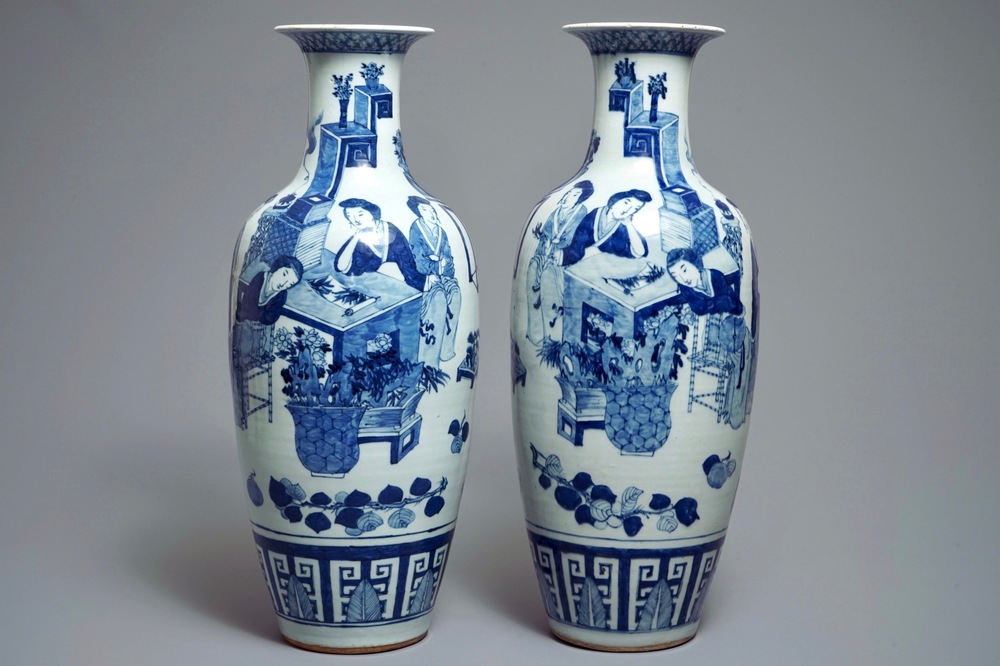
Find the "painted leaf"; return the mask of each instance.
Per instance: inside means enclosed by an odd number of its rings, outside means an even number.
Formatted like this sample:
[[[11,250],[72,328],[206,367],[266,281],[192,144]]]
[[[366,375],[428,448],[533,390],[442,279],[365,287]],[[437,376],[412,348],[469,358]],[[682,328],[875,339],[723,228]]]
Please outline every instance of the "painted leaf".
[[[657,524],[657,529],[666,532],[673,532],[678,528],[679,524],[674,511],[672,510],[663,513],[659,518]]]
[[[269,484],[269,496],[277,508],[282,508],[292,503],[293,499],[289,494],[285,486],[273,477],[271,477]]]
[[[398,529],[406,528],[416,517],[415,513],[411,510],[406,508],[401,508],[390,515],[387,522],[391,528]]]
[[[607,616],[602,597],[595,581],[588,576],[581,587],[580,598],[577,607],[577,624],[588,627],[603,629],[607,629]]]
[[[640,516],[638,515],[630,515],[623,520],[623,528],[627,536],[634,537],[642,528],[644,524]]]
[[[651,590],[641,611],[637,628],[640,631],[649,631],[667,629],[670,625],[673,613],[673,600],[671,591],[665,580],[661,579]]]
[[[679,521],[686,526],[689,526],[700,518],[697,512],[698,503],[695,499],[688,497],[684,497],[675,504],[675,510]]]
[[[669,508],[671,504],[671,499],[666,495],[654,492],[649,503],[649,508],[655,511],[658,511],[664,509]]]
[[[612,516],[612,505],[606,500],[594,500],[590,506],[590,514],[595,521],[606,521]]]
[[[621,501],[621,510],[624,515],[631,512],[635,509],[638,498],[643,494],[643,490],[633,486],[629,486],[622,492]]]
[[[378,494],[378,502],[384,504],[392,504],[397,503],[403,500],[404,494],[402,488],[392,485],[388,485]]]
[[[420,496],[426,493],[431,489],[432,485],[431,480],[421,477],[417,477],[410,486],[410,494],[414,496]]]
[[[448,433],[453,436],[459,435],[461,431],[461,423],[456,419],[451,422],[449,428]]]
[[[296,575],[290,575],[287,586],[287,596],[288,614],[295,618],[306,620],[315,620],[315,615],[311,599],[304,585]]]
[[[535,571],[548,616],[555,619],[561,619],[561,615],[559,614],[553,594],[541,570],[536,566]]]
[[[333,503],[329,496],[325,493],[321,492],[317,492],[310,497],[310,503],[322,506],[327,506]]]
[[[380,516],[373,512],[365,512],[357,523],[357,528],[365,532],[373,531],[383,524],[383,520]]]
[[[410,604],[408,615],[413,615],[428,611],[432,608],[434,589],[434,577],[433,572],[428,572],[421,580],[418,585]]]
[[[555,477],[561,477],[563,473],[563,469],[559,457],[554,454],[547,456],[545,463],[545,472],[548,476]]]
[[[320,512],[314,512],[305,517],[305,525],[318,534],[331,528],[332,524],[327,516]]]
[[[360,508],[346,507],[338,510],[335,520],[336,523],[345,527],[346,528],[357,528],[358,522],[364,514],[364,513]]]
[[[366,579],[361,581],[352,594],[347,607],[347,623],[371,622],[380,620],[382,616],[382,610],[376,591],[370,582]]]
[[[715,454],[712,454],[702,463],[703,470],[706,475],[710,473],[713,467],[721,462],[721,460],[719,456]]]
[[[461,452],[463,444],[463,439],[459,436],[454,436],[451,446],[451,453],[457,454]]]
[[[286,478],[282,478],[280,482],[286,489],[289,495],[296,500],[303,501],[307,498],[307,494],[302,487]]]
[[[467,440],[469,436],[470,430],[470,425],[467,421],[462,425],[461,436],[463,442]]]
[[[441,511],[445,504],[444,498],[439,495],[430,498],[424,508],[424,514],[428,517],[432,517],[436,515]]]
[[[726,463],[727,472],[730,477],[736,470],[737,464],[735,460],[731,460]]]
[[[371,495],[357,489],[353,491],[346,497],[344,502],[347,507],[362,507],[371,502]]]

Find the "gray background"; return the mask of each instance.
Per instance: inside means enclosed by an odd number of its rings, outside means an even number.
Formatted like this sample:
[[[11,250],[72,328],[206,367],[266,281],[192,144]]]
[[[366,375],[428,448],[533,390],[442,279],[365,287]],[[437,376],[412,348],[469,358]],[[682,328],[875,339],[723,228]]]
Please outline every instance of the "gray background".
[[[248,212],[293,176],[304,146],[306,70],[295,44],[270,29],[286,22],[367,22],[427,25],[439,31],[410,50],[402,88],[403,128],[410,165],[419,182],[459,212],[480,253],[483,357],[469,478],[452,556],[429,638],[404,652],[356,659],[365,663],[623,663],[996,664],[1000,658],[999,485],[1000,457],[997,177],[1000,172],[998,7],[995,2],[735,0],[502,2],[78,1],[18,0],[0,8],[0,333],[0,611],[4,663],[320,663],[331,659],[294,650],[280,640],[253,552],[236,455],[226,353],[227,285],[232,246]],[[695,641],[668,654],[611,657],[558,644],[547,633],[522,527],[509,420],[507,316],[511,265],[524,220],[536,201],[580,166],[589,136],[593,99],[590,57],[581,42],[559,31],[563,23],[595,20],[700,21],[730,30],[699,54],[692,87],[692,145],[701,173],[739,203],[751,222],[761,265],[763,340],[749,446],[726,549]]]

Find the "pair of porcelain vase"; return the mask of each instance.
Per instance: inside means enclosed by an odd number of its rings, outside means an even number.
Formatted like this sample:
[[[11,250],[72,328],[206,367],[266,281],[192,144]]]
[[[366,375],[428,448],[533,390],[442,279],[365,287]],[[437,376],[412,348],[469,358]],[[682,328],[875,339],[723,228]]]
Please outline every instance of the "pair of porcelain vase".
[[[752,395],[758,326],[756,272],[749,232],[738,207],[702,179],[690,158],[687,135],[687,90],[692,58],[703,43],[724,33],[718,28],[668,24],[576,24],[564,29],[585,41],[594,59],[597,95],[591,144],[581,171],[539,203],[529,217],[515,262],[510,342],[515,440],[530,548],[551,630],[566,642],[601,650],[638,651],[677,646],[693,637],[724,540],[741,467]],[[231,286],[231,362],[238,445],[257,553],[283,636],[295,646],[329,653],[377,652],[414,644],[426,634],[451,547],[467,465],[472,404],[479,365],[478,276],[469,237],[452,211],[417,185],[406,166],[400,132],[398,96],[403,54],[430,29],[392,26],[297,25],[278,27],[305,53],[311,84],[305,155],[296,178],[250,215],[235,249]]]

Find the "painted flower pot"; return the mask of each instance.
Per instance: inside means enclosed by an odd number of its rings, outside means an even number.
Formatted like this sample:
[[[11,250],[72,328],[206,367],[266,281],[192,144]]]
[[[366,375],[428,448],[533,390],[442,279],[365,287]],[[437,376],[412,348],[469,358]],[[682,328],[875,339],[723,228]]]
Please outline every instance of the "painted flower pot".
[[[360,448],[358,437],[362,417],[365,410],[359,407],[308,406],[286,405],[286,409],[291,413],[295,429],[295,448],[302,465],[315,475],[342,476],[354,468],[359,458]]]
[[[637,383],[632,385],[618,386],[608,386],[604,391],[606,397],[605,416],[605,431],[609,439],[623,454],[644,455],[651,455],[666,443],[671,428],[670,405],[671,397],[676,387],[675,383],[656,384],[649,386]]]

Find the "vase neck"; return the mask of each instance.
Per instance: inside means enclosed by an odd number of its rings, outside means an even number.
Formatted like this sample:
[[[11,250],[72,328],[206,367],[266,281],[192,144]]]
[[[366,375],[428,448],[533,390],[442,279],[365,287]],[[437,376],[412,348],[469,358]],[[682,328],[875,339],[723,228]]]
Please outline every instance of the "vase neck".
[[[309,106],[307,130],[311,136],[319,128],[336,129],[362,138],[369,133],[388,138],[400,131],[399,98],[403,54],[380,55],[345,53],[307,53],[305,55],[309,79]]]
[[[593,56],[595,80],[595,100],[593,123],[594,135],[602,140],[621,141],[622,148],[602,144],[601,149],[594,156],[595,161],[654,152],[658,149],[686,155],[688,143],[688,94],[692,57],[640,53],[636,54],[599,54]]]
[[[684,179],[680,169],[690,164],[688,133],[688,99],[689,83],[694,56],[705,42],[724,33],[718,28],[672,24],[576,24],[564,28],[586,43],[592,55],[595,79],[594,137],[600,140],[599,149],[591,153],[594,162],[617,161],[624,157],[653,157],[657,166],[661,185]]]
[[[302,50],[308,67],[309,95],[306,148],[300,171],[307,195],[332,196],[345,174],[365,171],[367,166],[408,172],[402,152],[399,95],[403,61],[406,52],[412,43],[433,30],[401,26],[320,26],[279,26],[276,30],[292,38]]]

